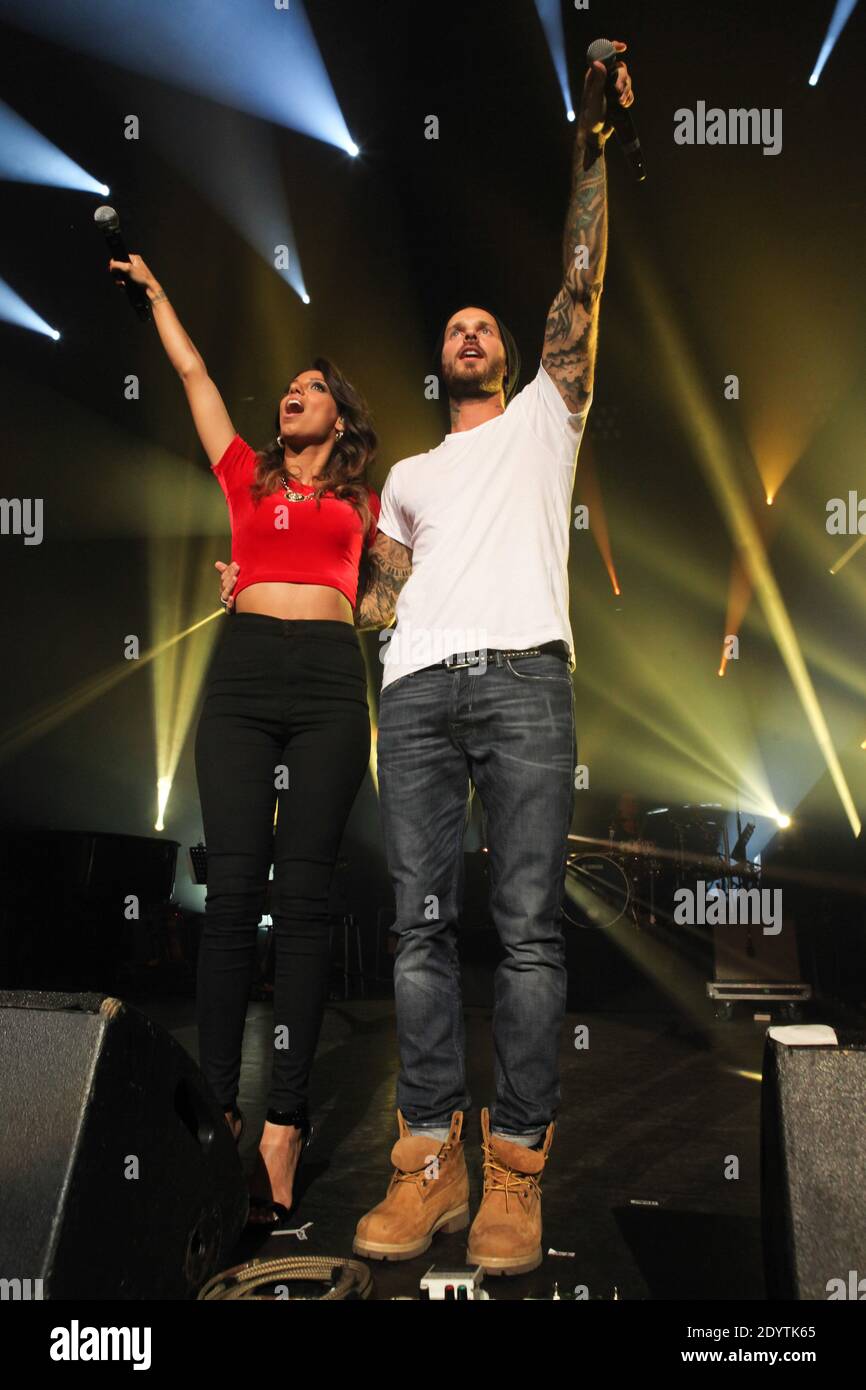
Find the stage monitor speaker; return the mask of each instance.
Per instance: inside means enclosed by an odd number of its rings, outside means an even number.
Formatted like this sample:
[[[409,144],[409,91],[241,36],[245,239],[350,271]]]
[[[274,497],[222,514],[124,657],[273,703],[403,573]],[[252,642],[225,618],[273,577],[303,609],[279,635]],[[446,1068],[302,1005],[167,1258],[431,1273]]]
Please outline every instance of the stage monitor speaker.
[[[747,982],[771,985],[775,983],[791,984],[800,982],[801,976],[796,931],[793,921],[786,919],[782,923],[782,929],[776,934],[765,934],[762,925],[749,925],[737,923],[718,924],[713,927],[715,969],[714,976],[717,982],[734,983]]]
[[[776,1300],[826,1300],[831,1297],[866,1299],[866,1039],[809,1046],[798,1042],[811,1033],[809,1027],[772,1029],[765,1048],[762,1093],[761,1178],[765,1276],[768,1298]],[[821,1029],[832,1040],[833,1031]]]
[[[209,1276],[224,1265],[246,1221],[247,1195],[237,1150],[222,1113],[198,1067],[175,1039],[137,1010],[109,996],[0,992],[0,1114],[0,1274],[7,1297],[107,1300],[192,1298]]]
[[[144,908],[166,903],[172,896],[176,877],[178,842],[160,836],[144,837],[105,832],[58,831],[34,828],[12,828],[4,834],[0,848],[3,872],[18,894],[38,895],[43,902],[70,904],[114,904],[121,913],[127,895],[135,894]]]

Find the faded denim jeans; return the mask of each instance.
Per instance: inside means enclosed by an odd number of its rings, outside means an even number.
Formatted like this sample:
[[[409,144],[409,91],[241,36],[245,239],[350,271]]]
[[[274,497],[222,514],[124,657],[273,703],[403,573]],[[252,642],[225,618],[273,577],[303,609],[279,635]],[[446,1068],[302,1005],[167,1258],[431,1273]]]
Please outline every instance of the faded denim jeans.
[[[545,1127],[555,1115],[560,1100],[558,1049],[567,992],[561,912],[567,844],[574,799],[575,735],[573,689],[567,662],[551,652],[488,663],[486,670],[435,666],[398,678],[382,692],[379,717],[378,774],[385,843],[395,893],[398,942],[394,974],[400,1062],[396,1101],[412,1131],[448,1126],[453,1111],[472,1107],[466,1079],[465,1038],[456,937],[466,809],[471,778],[484,805],[488,837],[491,916],[506,954],[496,970],[493,1019],[495,1101],[491,1109],[491,1129],[522,1136]]]

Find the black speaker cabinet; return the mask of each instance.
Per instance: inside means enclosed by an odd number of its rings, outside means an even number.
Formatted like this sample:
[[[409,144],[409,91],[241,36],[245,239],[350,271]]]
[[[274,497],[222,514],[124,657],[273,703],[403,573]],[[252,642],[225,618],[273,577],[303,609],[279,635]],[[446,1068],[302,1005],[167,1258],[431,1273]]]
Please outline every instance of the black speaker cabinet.
[[[53,1299],[187,1299],[225,1262],[246,1221],[247,1196],[238,1154],[221,1111],[196,1064],[166,1031],[123,1002],[106,996],[0,992],[0,1278],[11,1281],[8,1296]]]
[[[866,1045],[862,1039],[836,1045],[788,1045],[768,1037],[764,1057],[762,1095],[761,1182],[766,1288],[770,1299],[791,1300],[866,1297]]]
[[[714,975],[717,982],[739,983],[744,981],[770,985],[777,983],[793,984],[801,980],[797,938],[794,923],[784,919],[780,933],[765,935],[761,925],[752,926],[736,923],[713,926],[713,935],[715,966]]]

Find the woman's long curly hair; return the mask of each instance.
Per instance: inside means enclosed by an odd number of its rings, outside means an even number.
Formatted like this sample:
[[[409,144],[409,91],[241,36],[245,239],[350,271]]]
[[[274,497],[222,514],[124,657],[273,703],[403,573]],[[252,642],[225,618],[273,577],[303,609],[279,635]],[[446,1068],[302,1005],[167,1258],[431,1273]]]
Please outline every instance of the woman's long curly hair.
[[[361,395],[328,358],[318,357],[311,362],[311,369],[321,372],[345,425],[342,437],[335,442],[316,488],[315,496],[317,507],[325,493],[350,502],[361,518],[364,537],[368,531],[372,520],[368,498],[367,468],[374,462],[378,441],[367,404]],[[257,464],[251,491],[255,502],[279,489],[284,479],[284,449],[275,439],[257,453]],[[276,431],[280,433],[279,404],[275,413]]]

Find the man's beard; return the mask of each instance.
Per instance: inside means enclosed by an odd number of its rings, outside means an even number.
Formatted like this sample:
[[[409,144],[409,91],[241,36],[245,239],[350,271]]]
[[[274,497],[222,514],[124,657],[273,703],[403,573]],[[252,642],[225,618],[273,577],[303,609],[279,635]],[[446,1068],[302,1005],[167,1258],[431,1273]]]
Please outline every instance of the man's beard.
[[[456,362],[451,368],[443,371],[443,377],[448,395],[451,400],[481,400],[497,394],[504,386],[505,368],[503,364],[491,366],[487,364],[484,370],[472,376],[462,374],[455,370]]]

